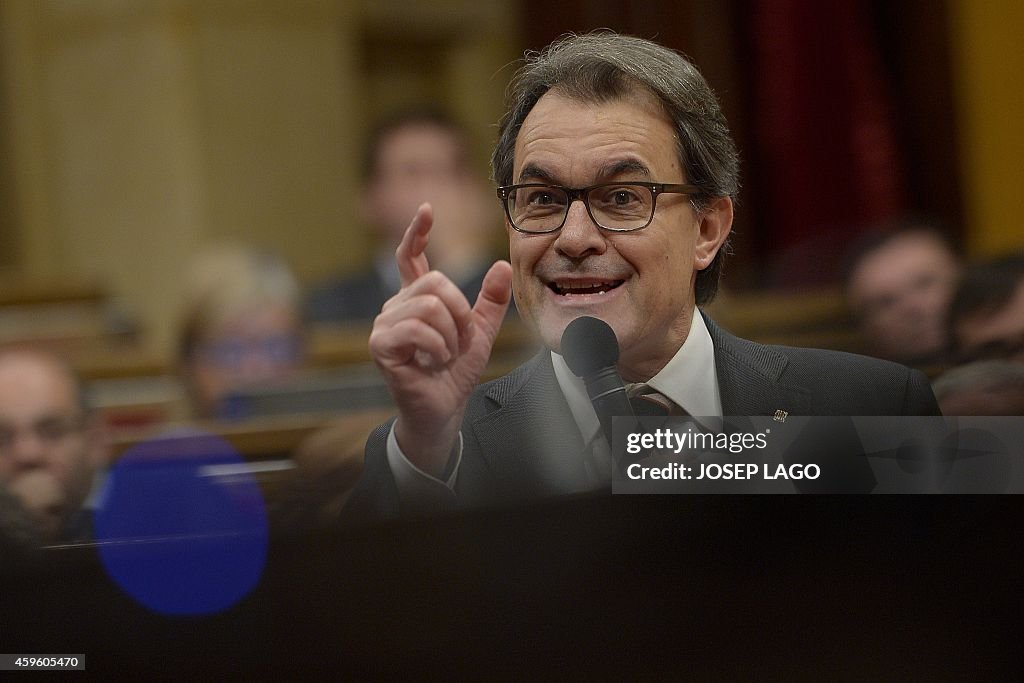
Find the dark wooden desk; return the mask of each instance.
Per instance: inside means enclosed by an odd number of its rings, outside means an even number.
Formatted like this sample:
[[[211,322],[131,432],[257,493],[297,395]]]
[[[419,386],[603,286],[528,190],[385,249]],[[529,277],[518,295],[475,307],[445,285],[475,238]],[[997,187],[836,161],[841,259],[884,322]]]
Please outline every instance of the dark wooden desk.
[[[1022,582],[1016,569],[1023,504],[1021,496],[957,497],[833,497],[640,496],[566,499],[528,507],[272,538],[266,567],[258,587],[228,611],[208,617],[162,617],[141,607],[111,583],[91,546],[53,550],[34,574],[3,577],[4,652],[83,653],[92,675],[144,678],[354,679],[549,680],[887,680],[895,677],[952,680],[1012,680],[1021,672]]]

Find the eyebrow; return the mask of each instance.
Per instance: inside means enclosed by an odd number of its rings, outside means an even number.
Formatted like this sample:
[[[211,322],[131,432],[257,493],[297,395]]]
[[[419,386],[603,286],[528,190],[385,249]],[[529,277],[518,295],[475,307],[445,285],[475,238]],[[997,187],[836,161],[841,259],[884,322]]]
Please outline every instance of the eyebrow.
[[[518,182],[522,183],[528,179],[532,181],[538,181],[553,184],[557,184],[557,180],[554,175],[539,166],[531,163],[526,165],[519,173]]]
[[[637,159],[623,159],[604,166],[598,172],[599,182],[627,173],[639,174],[645,178],[650,178],[650,171],[647,165]],[[535,164],[529,163],[519,173],[518,182],[534,181],[558,185],[560,183],[554,174]]]
[[[651,175],[648,166],[637,159],[624,159],[603,167],[599,173],[599,177],[604,178],[609,178],[627,173],[637,173],[647,178]]]

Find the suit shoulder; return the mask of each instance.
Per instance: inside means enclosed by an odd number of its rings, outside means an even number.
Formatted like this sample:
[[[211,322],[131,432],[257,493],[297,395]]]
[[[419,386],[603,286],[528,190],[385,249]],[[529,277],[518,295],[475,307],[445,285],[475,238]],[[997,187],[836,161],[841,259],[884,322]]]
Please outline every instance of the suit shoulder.
[[[861,373],[894,373],[904,375],[912,370],[908,367],[891,361],[881,359],[848,352],[832,350],[774,345],[768,345],[768,348],[784,355],[794,364],[819,369],[823,367],[831,367],[839,371]]]
[[[719,327],[710,318],[704,317],[714,344],[716,353],[728,356],[731,362],[738,362],[772,379],[783,374],[810,372],[818,373],[831,371],[843,374],[894,374],[905,376],[909,368],[892,362],[847,352],[812,348],[762,344],[736,336]]]
[[[767,395],[788,402],[794,414],[821,415],[938,415],[938,407],[927,379],[923,373],[892,362],[845,352],[777,345],[765,345],[737,337],[722,329],[705,316],[706,322],[714,344],[720,379],[727,378],[726,388],[731,388],[737,406],[751,408],[759,403],[748,396],[750,386],[756,386]]]
[[[846,352],[818,349],[781,346],[770,346],[772,350],[786,357],[789,361],[780,379],[785,382],[814,388],[814,393],[823,404],[833,401],[861,414],[880,414],[931,415],[938,414],[938,407],[926,376],[922,372],[894,362]]]
[[[786,374],[794,374],[831,372],[843,375],[876,374],[894,374],[905,376],[909,369],[896,363],[847,352],[812,348],[762,344],[733,335],[710,322],[708,326],[715,345],[716,354],[727,356],[730,362],[739,363],[772,380]]]

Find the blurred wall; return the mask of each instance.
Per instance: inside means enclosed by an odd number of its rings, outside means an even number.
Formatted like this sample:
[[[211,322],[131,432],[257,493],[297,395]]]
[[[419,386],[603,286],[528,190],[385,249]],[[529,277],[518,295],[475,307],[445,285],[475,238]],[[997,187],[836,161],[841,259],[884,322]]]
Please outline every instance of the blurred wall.
[[[1024,249],[1024,125],[1024,52],[1021,45],[1021,32],[1024,28],[1024,4],[1016,0],[951,0],[954,75],[961,134],[959,142],[963,162],[964,196],[968,222],[967,245],[972,256],[980,257]]]
[[[433,3],[307,0],[0,0],[0,67],[4,218],[0,225],[0,265],[30,278],[94,277],[115,293],[124,307],[140,318],[156,348],[166,348],[174,329],[182,263],[202,244],[234,238],[280,251],[307,281],[361,264],[371,248],[357,211],[362,135],[374,117],[396,106],[435,96],[475,127],[483,163],[508,76],[494,74],[517,55],[514,15],[498,0],[455,0]]]

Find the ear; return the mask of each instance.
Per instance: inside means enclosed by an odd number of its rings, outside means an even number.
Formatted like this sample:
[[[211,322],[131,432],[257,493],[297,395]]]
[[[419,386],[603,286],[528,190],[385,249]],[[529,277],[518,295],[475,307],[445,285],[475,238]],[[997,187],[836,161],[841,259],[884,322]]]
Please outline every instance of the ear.
[[[733,220],[733,202],[731,197],[721,197],[716,199],[698,214],[698,233],[695,248],[695,266],[697,270],[703,270],[711,264],[718,252],[729,236]]]

